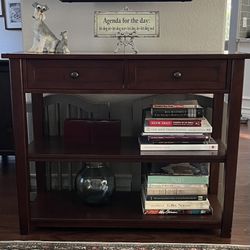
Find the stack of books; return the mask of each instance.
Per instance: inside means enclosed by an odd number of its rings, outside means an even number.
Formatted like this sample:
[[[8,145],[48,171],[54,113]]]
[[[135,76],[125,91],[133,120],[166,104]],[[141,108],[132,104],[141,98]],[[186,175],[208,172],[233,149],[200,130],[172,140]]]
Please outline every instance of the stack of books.
[[[204,108],[197,104],[186,105],[178,104],[171,105],[165,104],[152,104],[151,110],[145,111],[144,125],[143,123],[144,130],[138,139],[141,151],[150,151],[154,150],[157,151],[180,150],[218,150],[218,145],[215,140],[211,137],[212,127],[208,121],[204,116]]]
[[[207,214],[212,214],[212,209],[208,197],[209,169],[209,163],[180,163],[176,164],[170,164],[163,167],[154,167],[148,172],[142,185],[142,194],[141,196],[143,212],[145,214],[192,214],[196,215]]]

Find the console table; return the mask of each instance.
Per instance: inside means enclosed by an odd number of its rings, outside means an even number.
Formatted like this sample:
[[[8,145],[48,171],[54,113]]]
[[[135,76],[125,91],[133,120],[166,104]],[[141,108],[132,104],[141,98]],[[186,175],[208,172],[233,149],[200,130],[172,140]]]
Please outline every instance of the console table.
[[[102,54],[67,54],[69,55],[21,53],[17,54],[4,54],[3,57],[10,59],[12,95],[13,115],[16,149],[16,163],[20,229],[22,234],[28,234],[32,227],[39,227],[126,228],[207,229],[220,229],[222,237],[230,237],[232,224],[237,164],[237,158],[244,65],[244,60],[250,56],[245,54],[154,54],[124,55]],[[206,93],[213,94],[213,113],[212,117],[213,137],[219,144],[219,150],[213,154],[209,151],[192,151],[170,152],[165,155],[141,155],[136,138],[122,138],[120,148],[113,150],[105,149],[101,150],[66,147],[62,144],[61,138],[46,138],[43,133],[43,93],[83,94],[88,93],[139,94],[161,94]],[[187,161],[194,162],[211,162],[209,198],[213,208],[213,215],[182,215],[178,216],[164,215],[142,215],[139,192],[115,193],[111,204],[101,208],[74,204],[71,199],[71,194],[47,192],[41,188],[35,201],[30,201],[29,187],[30,177],[29,162],[34,161],[37,165],[37,176],[42,175],[43,163],[47,161],[98,161],[139,162],[146,163],[158,161],[179,162]],[[26,106],[25,93],[31,93],[32,97],[34,141],[28,145],[27,133]],[[222,207],[218,199],[218,178],[220,163],[224,164],[224,199]],[[228,93],[228,114],[226,120],[227,125],[226,146],[222,142],[222,128],[224,97]]]
[[[8,60],[0,60],[0,113],[2,118],[0,122],[0,155],[2,155],[2,158],[3,164],[7,163],[7,156],[10,155],[15,155],[14,142],[12,125],[11,112],[10,87],[9,70],[9,64]]]

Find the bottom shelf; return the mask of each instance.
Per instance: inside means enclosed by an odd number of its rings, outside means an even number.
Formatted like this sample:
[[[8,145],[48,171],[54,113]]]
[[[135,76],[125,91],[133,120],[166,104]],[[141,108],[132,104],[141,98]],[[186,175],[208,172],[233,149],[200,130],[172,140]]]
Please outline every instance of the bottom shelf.
[[[215,196],[209,196],[210,203],[213,208],[213,215],[143,215],[141,205],[140,196],[140,192],[117,192],[114,194],[110,203],[105,205],[92,206],[86,205],[78,200],[74,193],[70,192],[45,192],[38,195],[35,201],[31,203],[31,221],[33,226],[40,227],[70,227],[75,228],[79,227],[86,228],[148,228],[185,229],[196,229],[200,228],[207,229],[218,229],[221,225],[221,210],[219,202]]]

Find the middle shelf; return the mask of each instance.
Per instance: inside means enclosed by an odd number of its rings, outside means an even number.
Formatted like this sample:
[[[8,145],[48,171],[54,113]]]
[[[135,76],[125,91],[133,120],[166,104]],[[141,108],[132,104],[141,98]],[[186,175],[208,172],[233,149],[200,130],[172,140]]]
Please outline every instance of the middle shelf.
[[[183,151],[153,151],[141,152],[139,146],[137,137],[121,137],[121,143],[116,146],[109,146],[108,142],[98,146],[84,146],[68,144],[64,143],[63,137],[45,137],[41,140],[36,140],[29,144],[28,157],[30,161],[95,161],[111,161],[136,162],[169,161],[175,162],[187,161],[192,162],[196,161],[209,162],[224,162],[226,157],[226,147],[221,141],[217,141],[219,147],[219,151],[191,151],[187,150]]]

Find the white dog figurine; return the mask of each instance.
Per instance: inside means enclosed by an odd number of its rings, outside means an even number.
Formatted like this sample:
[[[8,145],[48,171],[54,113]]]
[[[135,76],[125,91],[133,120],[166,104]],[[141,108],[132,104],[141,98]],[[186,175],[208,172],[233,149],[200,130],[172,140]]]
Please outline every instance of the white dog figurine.
[[[34,13],[33,17],[35,21],[34,22],[34,28],[33,33],[34,31],[33,43],[32,47],[28,50],[31,52],[40,53],[44,52],[55,53],[70,53],[70,52],[67,46],[67,38],[66,31],[61,33],[62,38],[60,41],[53,33],[44,22],[45,18],[45,16],[44,12],[48,10],[49,9],[47,5],[42,5],[37,2],[36,2],[31,5],[34,7]]]

